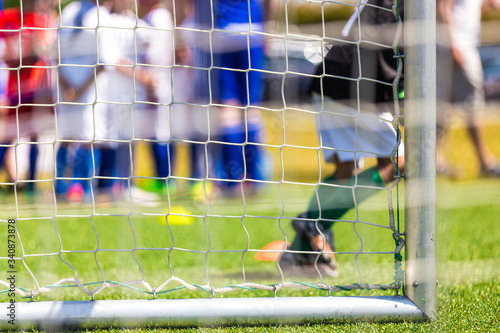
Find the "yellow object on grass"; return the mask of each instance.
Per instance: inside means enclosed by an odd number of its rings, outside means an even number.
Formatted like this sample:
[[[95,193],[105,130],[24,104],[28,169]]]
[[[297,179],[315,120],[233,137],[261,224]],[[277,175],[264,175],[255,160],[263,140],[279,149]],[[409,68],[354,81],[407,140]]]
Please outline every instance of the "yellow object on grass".
[[[158,217],[160,224],[167,225],[167,218],[170,225],[188,225],[193,224],[194,218],[189,211],[187,211],[184,207],[180,206],[172,206],[171,209],[166,211],[164,215]]]

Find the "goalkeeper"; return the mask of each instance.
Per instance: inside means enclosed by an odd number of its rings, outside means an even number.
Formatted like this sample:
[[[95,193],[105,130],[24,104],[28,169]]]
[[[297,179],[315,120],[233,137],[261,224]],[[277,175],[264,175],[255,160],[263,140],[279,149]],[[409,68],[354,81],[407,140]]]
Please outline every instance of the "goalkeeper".
[[[324,179],[311,199],[307,211],[291,222],[296,234],[291,245],[279,260],[279,267],[290,275],[308,275],[317,274],[317,269],[324,275],[334,277],[338,275],[332,227],[349,210],[375,193],[393,180],[396,173],[394,164],[403,169],[403,158],[396,162],[392,157],[396,152],[401,158],[403,154],[403,146],[398,144],[398,137],[393,125],[393,82],[399,77],[399,87],[403,88],[403,77],[397,75],[397,63],[392,46],[397,34],[396,15],[392,9],[394,5],[394,0],[364,0],[359,8],[353,15],[342,32],[349,40],[345,42],[336,42],[327,53],[323,63],[318,66],[316,76],[311,85],[311,91],[317,115],[318,134],[325,161],[336,165],[335,172]],[[376,157],[377,165],[363,171],[363,158]],[[401,3],[399,14],[402,18],[403,9]]]

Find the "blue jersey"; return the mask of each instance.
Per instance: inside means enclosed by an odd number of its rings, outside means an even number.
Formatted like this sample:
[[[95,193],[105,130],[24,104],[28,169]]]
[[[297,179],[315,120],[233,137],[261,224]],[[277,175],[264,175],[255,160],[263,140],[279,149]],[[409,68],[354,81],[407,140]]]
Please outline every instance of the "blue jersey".
[[[214,0],[216,19],[216,28],[224,28],[230,24],[237,23],[235,24],[244,23],[263,23],[263,8],[261,0]]]

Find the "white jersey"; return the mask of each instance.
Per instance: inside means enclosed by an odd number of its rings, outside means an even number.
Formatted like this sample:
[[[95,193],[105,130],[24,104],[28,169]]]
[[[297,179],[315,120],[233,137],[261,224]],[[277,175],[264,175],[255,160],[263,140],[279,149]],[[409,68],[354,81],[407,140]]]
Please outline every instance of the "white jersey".
[[[196,90],[196,83],[197,77],[194,72],[207,72],[203,71],[194,71],[190,68],[180,67],[173,68],[173,75],[175,84],[175,88],[173,93],[174,99],[174,103],[171,110],[172,128],[172,137],[175,139],[208,141],[208,134],[209,120],[213,122],[212,128],[216,128],[218,119],[217,113],[212,113],[208,118],[208,108],[201,106],[194,106],[193,103],[201,103],[195,100]],[[188,17],[182,23],[182,27],[187,29],[180,30],[180,37],[184,45],[200,47],[197,36],[193,34],[191,29],[196,29],[197,26],[192,17]],[[196,63],[191,66],[204,66]],[[195,51],[194,56],[198,55]]]
[[[155,8],[144,17],[144,21],[154,29],[144,29],[138,28],[137,32],[138,36],[147,31],[147,37],[153,39],[148,48],[146,61],[149,65],[158,66],[152,69],[157,75],[157,84],[156,93],[159,103],[167,104],[171,102],[171,68],[173,64],[173,58],[174,54],[173,47],[173,31],[174,27],[170,12],[165,8]]]
[[[97,139],[132,139],[132,135],[136,135],[142,127],[141,116],[133,114],[134,110],[143,107],[148,100],[148,96],[144,87],[130,76],[120,71],[119,67],[128,62],[127,66],[145,63],[148,42],[147,33],[135,34],[136,25],[147,26],[145,22],[139,19],[131,11],[124,14],[110,13],[103,15],[99,15],[98,43],[99,47],[99,63],[105,68],[98,78],[98,84],[96,112],[96,124],[99,128],[96,134]]]
[[[60,63],[59,74],[71,88],[80,89],[88,80],[94,80],[94,71],[97,63],[96,26],[97,6],[91,1],[76,1],[67,5],[61,13],[60,20],[59,42],[54,50]],[[91,104],[95,101],[96,84],[90,84],[77,100],[65,101],[64,96],[64,91],[60,88],[59,101],[57,108],[58,124],[58,137],[64,139],[80,139],[91,140],[93,136],[93,117]],[[80,105],[66,104],[66,102],[81,103]],[[78,130],[75,130],[75,124],[78,124]]]
[[[147,101],[145,90],[137,81],[135,85],[133,78],[120,71],[118,67],[122,65],[125,58],[130,64],[145,63],[146,53],[148,46],[148,40],[145,33],[137,34],[135,32],[136,24],[143,26],[147,25],[144,21],[140,20],[137,22],[136,16],[131,11],[124,14],[111,13],[98,19],[101,26],[98,31],[99,57],[100,64],[104,65],[105,69],[104,73],[109,84],[105,95],[98,96],[98,101],[130,103],[137,101]]]
[[[481,8],[483,1],[481,0],[456,0],[453,9],[453,14],[454,26],[452,34],[454,45],[472,45],[477,46],[480,41],[481,17]]]
[[[154,114],[147,114],[144,116],[154,120],[154,124],[151,124],[155,131],[150,131],[143,135],[165,141],[170,139],[170,118],[170,104],[172,101],[172,69],[174,54],[173,40],[174,28],[172,17],[170,12],[166,8],[158,7],[152,10],[143,17],[144,21],[152,27],[143,30],[139,25],[137,32],[138,36],[147,31],[148,35],[146,38],[151,38],[150,46],[148,49],[146,60],[147,64],[154,66],[151,70],[156,75],[156,87],[155,92],[159,105],[155,109]]]

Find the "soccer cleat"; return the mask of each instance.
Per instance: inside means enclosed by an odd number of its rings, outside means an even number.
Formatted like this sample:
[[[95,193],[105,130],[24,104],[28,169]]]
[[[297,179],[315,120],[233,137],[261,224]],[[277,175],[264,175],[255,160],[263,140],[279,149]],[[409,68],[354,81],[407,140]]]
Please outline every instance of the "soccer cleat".
[[[68,202],[75,203],[81,203],[83,199],[84,195],[84,189],[82,184],[78,183],[73,183],[69,188],[67,192],[67,198]]]
[[[325,229],[323,225],[314,221],[301,220],[307,218],[307,213],[303,213],[298,216],[298,219],[292,220],[292,226],[302,241],[309,245],[312,251],[316,251],[320,252],[319,262],[325,263],[331,267],[331,269],[335,270],[339,267],[334,254],[333,237],[333,233],[331,229]]]
[[[495,178],[496,178],[500,177],[500,164],[496,163],[489,168],[482,168],[480,172],[480,176],[486,178],[490,177]]]
[[[326,234],[322,235],[317,235],[313,236],[311,241],[315,246],[314,250],[318,251],[322,251],[320,258],[334,270],[338,268],[338,264],[335,257],[334,252],[331,245],[330,246],[332,235],[331,229]]]

